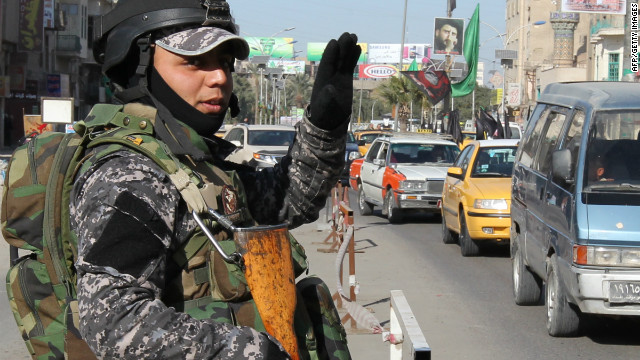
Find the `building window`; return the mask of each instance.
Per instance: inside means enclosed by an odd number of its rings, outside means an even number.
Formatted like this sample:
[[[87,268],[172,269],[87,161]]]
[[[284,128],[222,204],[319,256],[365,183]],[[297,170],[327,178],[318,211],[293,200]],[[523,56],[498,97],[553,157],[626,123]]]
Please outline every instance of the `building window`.
[[[611,81],[618,81],[619,79],[619,53],[609,53],[609,63],[608,80]]]

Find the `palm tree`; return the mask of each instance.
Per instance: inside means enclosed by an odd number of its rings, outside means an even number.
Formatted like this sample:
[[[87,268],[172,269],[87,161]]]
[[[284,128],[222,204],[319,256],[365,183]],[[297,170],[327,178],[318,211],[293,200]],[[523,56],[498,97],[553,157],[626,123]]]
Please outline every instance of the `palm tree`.
[[[385,103],[390,106],[398,106],[396,119],[398,123],[398,128],[404,131],[408,129],[407,124],[407,120],[410,114],[410,106],[412,103],[417,105],[422,104],[425,97],[423,93],[408,79],[404,77],[392,77],[380,84],[378,88],[374,90],[374,96]]]
[[[240,112],[238,116],[239,119],[250,118],[248,119],[255,118],[253,105],[256,97],[255,92],[252,86],[251,81],[251,76],[234,76],[234,92],[238,98],[239,104]]]
[[[312,88],[312,83],[309,75],[305,74],[296,74],[293,76],[288,76],[286,79],[287,104],[294,104],[298,108],[305,108],[310,100]]]

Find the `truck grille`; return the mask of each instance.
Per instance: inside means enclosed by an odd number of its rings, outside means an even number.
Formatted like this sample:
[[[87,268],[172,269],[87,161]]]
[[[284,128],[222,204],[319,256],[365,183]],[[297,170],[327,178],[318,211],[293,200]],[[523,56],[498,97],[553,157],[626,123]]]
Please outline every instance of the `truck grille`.
[[[441,194],[443,189],[444,184],[444,180],[427,180],[427,192],[430,193],[436,193]]]

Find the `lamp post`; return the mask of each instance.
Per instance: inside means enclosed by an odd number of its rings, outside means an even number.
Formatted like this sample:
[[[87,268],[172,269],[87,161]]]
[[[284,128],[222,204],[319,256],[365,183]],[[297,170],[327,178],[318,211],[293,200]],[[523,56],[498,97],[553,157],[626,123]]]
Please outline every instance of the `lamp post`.
[[[271,55],[275,49],[281,46],[295,43],[296,41],[292,41],[285,44],[281,44],[275,47],[270,49],[269,53],[267,54],[261,42],[256,40],[256,38],[249,34],[245,32],[241,32],[242,34],[251,38],[253,46],[250,46],[251,49],[259,51],[262,54],[259,56],[252,56],[251,62],[258,64],[260,72],[260,93],[259,102],[264,105],[263,96],[263,82],[262,80],[264,72],[268,64],[268,60],[270,59]],[[296,27],[289,27],[281,30],[273,34],[268,38],[270,39],[281,33],[293,30]],[[262,124],[262,108],[259,109],[259,123]]]
[[[481,21],[479,22],[489,27],[496,32],[501,39],[503,43],[503,49],[496,49],[496,58],[501,58],[501,65],[503,69],[502,91],[501,102],[501,111],[506,125],[505,96],[506,65],[506,63],[502,60],[513,60],[518,58],[517,50],[510,50],[506,49],[509,42],[513,36],[521,30],[528,27],[542,25],[547,22],[542,20],[526,24],[520,26],[510,33],[505,39],[506,33],[502,33],[497,29],[493,26],[487,23]]]

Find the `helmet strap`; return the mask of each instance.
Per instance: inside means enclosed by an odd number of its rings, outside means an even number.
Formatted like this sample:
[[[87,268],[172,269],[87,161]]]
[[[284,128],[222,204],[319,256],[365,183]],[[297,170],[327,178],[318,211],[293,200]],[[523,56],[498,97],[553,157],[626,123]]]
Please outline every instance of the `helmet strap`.
[[[142,79],[147,77],[147,70],[151,62],[151,46],[150,33],[148,35],[137,40],[137,43],[139,51],[139,63],[136,71],[136,75],[137,75]]]

